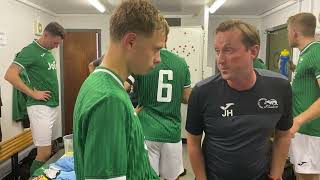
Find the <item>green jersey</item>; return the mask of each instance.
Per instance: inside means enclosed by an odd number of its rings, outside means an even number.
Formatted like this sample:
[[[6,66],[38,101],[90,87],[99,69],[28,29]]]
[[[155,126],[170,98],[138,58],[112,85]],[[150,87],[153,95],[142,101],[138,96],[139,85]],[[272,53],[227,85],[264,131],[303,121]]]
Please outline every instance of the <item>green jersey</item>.
[[[43,47],[34,40],[32,43],[21,50],[16,56],[13,63],[17,64],[25,70],[29,77],[30,83],[29,87],[32,89],[36,89],[42,91],[50,91],[51,98],[47,101],[37,100],[30,97],[27,98],[27,106],[36,105],[46,105],[51,107],[55,107],[59,105],[59,95],[57,74],[56,67],[56,62],[53,55],[52,55],[51,51]]]
[[[190,77],[190,73],[185,60],[167,50],[161,50],[160,53],[161,61],[151,72],[144,76],[137,76],[136,78],[138,98],[139,105],[143,106],[142,110],[138,115],[140,120],[147,140],[161,142],[169,142],[173,143],[181,141],[181,114],[180,109],[183,96],[183,89],[191,86]]]
[[[85,81],[82,86],[78,95],[74,110],[73,129],[74,156],[75,160],[75,169],[77,180],[93,179],[125,178],[128,180],[151,180],[159,178],[150,165],[145,144],[144,143],[144,138],[140,122],[131,103],[128,95],[124,89],[123,84],[118,76],[109,70],[99,66]]]
[[[13,88],[12,108],[12,119],[15,121],[23,121],[28,119],[27,108],[26,104],[27,102],[27,95],[26,95],[22,92],[19,90],[15,88]],[[26,74],[26,70],[22,70],[19,75],[22,81],[28,86],[30,86],[30,82],[27,72]]]
[[[320,80],[320,42],[313,42],[308,45],[301,51],[296,69],[293,76],[292,86],[293,98],[293,113],[294,117],[297,116],[309,108],[314,102],[320,98],[320,89],[317,80]],[[318,118],[306,123],[301,126],[298,132],[304,134],[320,137],[320,118]]]
[[[254,68],[263,69],[267,69],[264,63],[260,58],[256,58],[255,60],[254,58],[253,65]]]

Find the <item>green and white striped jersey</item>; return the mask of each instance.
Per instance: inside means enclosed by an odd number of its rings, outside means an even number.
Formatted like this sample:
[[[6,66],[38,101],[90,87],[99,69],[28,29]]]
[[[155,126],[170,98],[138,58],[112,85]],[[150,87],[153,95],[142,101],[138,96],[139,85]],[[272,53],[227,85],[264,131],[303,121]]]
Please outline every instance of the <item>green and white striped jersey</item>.
[[[309,108],[316,100],[320,98],[320,90],[319,85],[317,81],[320,80],[320,42],[313,42],[308,45],[301,51],[296,69],[294,73],[292,84],[293,100],[293,113],[294,117],[297,116]],[[306,123],[301,126],[298,132],[304,134],[320,137],[320,118],[318,118]]]
[[[187,64],[184,59],[165,49],[160,51],[161,62],[149,73],[143,76],[136,76],[136,81],[139,104],[144,107],[138,115],[140,120],[147,140],[161,142],[169,142],[173,143],[181,141],[181,114],[180,110],[181,106],[181,101],[183,97],[183,89],[191,86],[190,73]]]
[[[108,179],[112,178],[117,179],[138,180],[158,180],[159,178],[150,165],[140,122],[127,93],[124,89],[122,80],[116,74],[109,70],[102,67],[97,67],[95,71],[88,77],[82,86],[78,95],[74,110],[73,128],[74,134],[73,139],[74,147],[75,169],[76,175],[78,180],[91,179]]]

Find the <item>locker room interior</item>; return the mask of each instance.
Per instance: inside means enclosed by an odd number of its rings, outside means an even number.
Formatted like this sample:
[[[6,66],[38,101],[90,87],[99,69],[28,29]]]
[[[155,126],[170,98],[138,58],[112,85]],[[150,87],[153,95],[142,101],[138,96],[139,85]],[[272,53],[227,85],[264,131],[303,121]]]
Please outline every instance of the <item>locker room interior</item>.
[[[76,98],[82,83],[89,74],[87,65],[104,54],[109,44],[109,19],[116,6],[120,4],[122,0],[100,0],[105,8],[105,12],[100,12],[96,9],[86,0],[0,0],[0,57],[1,61],[0,72],[0,92],[2,102],[0,119],[2,134],[2,142],[8,141],[25,131],[29,125],[19,121],[15,121],[12,116],[13,112],[12,85],[3,78],[8,68],[14,59],[16,54],[31,41],[40,37],[44,27],[50,22],[55,21],[61,24],[66,30],[67,36],[62,45],[52,51],[55,58],[59,85],[60,101],[58,108],[58,118],[53,127],[53,140],[57,140],[57,148],[64,146],[62,136],[72,133],[72,113]],[[320,41],[320,26],[319,22],[320,6],[320,0],[227,0],[215,13],[210,13],[210,7],[216,0],[150,0],[164,16],[170,26],[170,32],[168,36],[167,49],[185,59],[188,65],[191,76],[191,86],[204,79],[218,73],[215,57],[215,51],[213,46],[215,37],[215,30],[220,23],[228,19],[239,19],[255,26],[258,30],[261,41],[260,51],[258,57],[263,60],[268,70],[279,72],[279,57],[282,49],[288,49],[293,64],[297,65],[299,54],[298,48],[289,48],[287,33],[287,18],[300,12],[309,12],[314,14],[317,18],[316,36]],[[187,171],[185,176],[180,177],[181,180],[191,180],[195,178],[188,158],[186,144],[183,144],[184,167]],[[11,158],[0,162],[0,179],[7,178],[12,173]],[[181,132],[182,142],[186,141],[185,123],[187,114],[187,105],[181,104],[182,127]],[[26,157],[35,146],[30,145],[19,152],[17,157],[19,162]],[[290,81],[293,72],[289,70],[288,77]],[[78,78],[72,80],[73,74],[79,74]],[[91,48],[87,48],[89,43]]]

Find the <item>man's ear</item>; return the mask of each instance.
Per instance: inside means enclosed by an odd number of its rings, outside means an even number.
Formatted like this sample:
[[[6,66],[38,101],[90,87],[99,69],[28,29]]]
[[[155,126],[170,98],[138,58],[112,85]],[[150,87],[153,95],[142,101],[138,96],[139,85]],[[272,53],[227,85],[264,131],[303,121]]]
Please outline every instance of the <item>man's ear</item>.
[[[293,36],[295,39],[298,38],[299,34],[299,32],[295,30],[293,30],[293,34],[294,32]]]
[[[297,28],[295,27],[293,28],[292,29],[294,39],[298,38],[299,34],[299,32]]]
[[[254,58],[258,56],[260,48],[260,45],[254,45],[250,48],[251,52],[251,53]]]
[[[126,47],[124,48],[129,49],[133,47],[136,42],[137,38],[137,34],[132,32],[128,32],[130,33],[126,33],[122,39],[122,43],[123,47]]]
[[[44,37],[48,37],[49,35],[50,34],[46,31],[43,31],[43,35]]]

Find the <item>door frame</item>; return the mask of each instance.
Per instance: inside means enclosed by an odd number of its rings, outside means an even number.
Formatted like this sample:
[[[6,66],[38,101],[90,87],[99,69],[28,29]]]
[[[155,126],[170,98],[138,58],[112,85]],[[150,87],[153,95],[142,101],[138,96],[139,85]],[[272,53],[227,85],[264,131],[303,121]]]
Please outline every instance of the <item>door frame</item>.
[[[270,34],[275,33],[275,31],[281,30],[287,28],[287,24],[283,24],[281,25],[280,25],[270,28],[265,31],[267,35],[266,50],[266,65],[268,68],[270,63],[270,59],[271,57],[269,56],[270,46]]]
[[[60,103],[61,111],[61,120],[62,136],[64,136],[66,131],[65,126],[65,117],[64,98],[64,69],[63,71],[64,65],[64,59],[63,55],[64,51],[63,52],[64,47],[64,43],[62,41],[62,43],[60,46],[60,52],[59,50],[60,58],[60,94],[61,99]],[[71,32],[96,32],[98,36],[98,44],[97,42],[98,47],[97,48],[99,58],[101,55],[101,29],[65,29],[65,31],[66,33]]]

